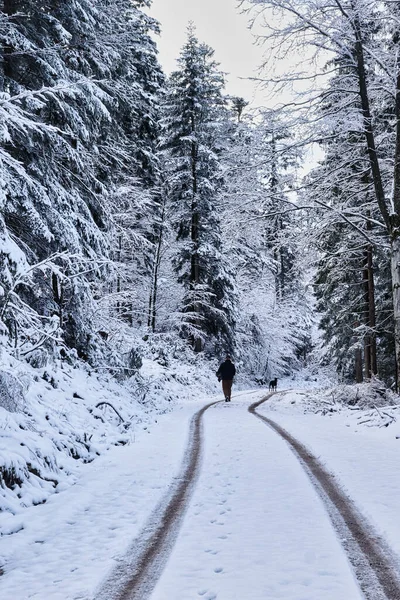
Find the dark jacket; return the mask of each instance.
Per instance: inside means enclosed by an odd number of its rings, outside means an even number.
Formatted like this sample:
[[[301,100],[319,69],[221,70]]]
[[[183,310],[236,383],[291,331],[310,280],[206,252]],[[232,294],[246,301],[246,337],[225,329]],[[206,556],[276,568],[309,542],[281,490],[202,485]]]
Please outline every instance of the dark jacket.
[[[232,380],[236,372],[235,365],[229,360],[225,360],[220,366],[216,374],[219,379],[226,380]]]

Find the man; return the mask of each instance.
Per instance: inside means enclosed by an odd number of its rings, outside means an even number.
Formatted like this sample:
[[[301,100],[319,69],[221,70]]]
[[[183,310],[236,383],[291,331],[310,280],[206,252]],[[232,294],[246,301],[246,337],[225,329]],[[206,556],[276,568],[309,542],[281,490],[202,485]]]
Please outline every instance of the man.
[[[216,374],[220,382],[222,379],[222,387],[226,402],[231,401],[231,392],[233,380],[236,372],[235,365],[231,361],[230,355],[227,355],[225,360],[220,366]]]

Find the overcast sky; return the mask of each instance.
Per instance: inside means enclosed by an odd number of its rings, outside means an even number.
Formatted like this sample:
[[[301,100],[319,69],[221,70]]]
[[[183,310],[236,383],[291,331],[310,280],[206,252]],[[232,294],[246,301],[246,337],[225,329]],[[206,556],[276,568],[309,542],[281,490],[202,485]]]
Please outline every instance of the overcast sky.
[[[189,20],[195,23],[199,40],[206,43],[215,50],[215,60],[220,63],[221,70],[227,73],[227,93],[234,95],[242,96],[256,106],[263,103],[262,93],[255,94],[255,83],[242,78],[257,76],[257,70],[262,60],[262,49],[254,44],[254,38],[248,27],[248,19],[246,15],[240,13],[236,0],[154,0],[150,13],[160,22],[162,30],[161,36],[157,41],[160,54],[159,59],[165,71],[169,73],[176,68],[176,59],[186,38],[186,32]]]

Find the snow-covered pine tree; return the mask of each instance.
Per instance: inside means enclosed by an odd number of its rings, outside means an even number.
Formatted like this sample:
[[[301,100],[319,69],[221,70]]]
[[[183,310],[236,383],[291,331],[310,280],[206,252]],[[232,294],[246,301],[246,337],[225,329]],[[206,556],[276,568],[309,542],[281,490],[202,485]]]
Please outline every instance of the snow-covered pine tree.
[[[167,159],[169,197],[175,212],[173,221],[179,243],[175,261],[176,271],[185,291],[181,311],[180,330],[185,337],[189,338],[196,351],[221,345],[225,348],[232,348],[234,343],[235,311],[235,292],[232,274],[221,244],[220,220],[222,213],[220,199],[223,180],[219,156],[222,148],[222,132],[226,118],[225,99],[223,95],[224,79],[213,59],[213,49],[199,42],[195,34],[194,27],[189,26],[187,41],[183,47],[178,62],[178,70],[171,75],[168,85],[164,109],[163,128],[163,146]]]
[[[318,307],[322,315],[321,323],[328,351],[343,377],[348,380],[355,378],[358,382],[388,370],[384,366],[391,358],[385,353],[393,351],[393,331],[390,321],[388,299],[390,295],[390,281],[387,258],[388,248],[378,223],[378,217],[371,190],[371,182],[365,171],[365,159],[364,148],[356,134],[346,140],[338,137],[325,146],[326,153],[319,167],[312,172],[308,182],[307,203],[314,202],[321,207],[315,211],[313,238],[319,251],[319,259],[316,277],[316,293],[319,300]],[[346,172],[343,157],[349,157]],[[341,174],[340,181],[337,176],[339,165]]]
[[[10,159],[4,163],[9,174],[3,213],[6,228],[26,258],[28,276],[14,287],[23,274],[17,269],[13,280],[5,285],[12,288],[15,301],[19,297],[46,322],[54,313],[59,316],[65,342],[76,348],[82,356],[86,356],[88,341],[91,334],[91,302],[90,281],[99,273],[108,253],[105,232],[109,225],[102,198],[104,190],[97,176],[97,141],[101,130],[110,119],[106,106],[111,100],[90,78],[105,69],[93,70],[88,49],[95,36],[97,12],[91,3],[67,2],[63,3],[41,2],[33,4],[24,0],[4,4],[7,17],[1,30],[7,50],[3,70],[3,116],[5,136],[4,149]],[[20,312],[8,302],[2,317],[22,324]],[[35,262],[43,266],[37,269],[31,268]],[[12,161],[18,161],[19,169],[15,168]]]
[[[294,134],[291,130],[291,123],[274,111],[263,111],[257,131],[258,156],[262,158],[258,174],[264,190],[264,201],[262,205],[263,217],[263,246],[273,259],[272,272],[274,279],[274,304],[272,314],[275,319],[285,331],[281,341],[287,346],[280,359],[281,367],[285,373],[290,373],[297,365],[299,360],[306,362],[311,346],[311,330],[312,320],[309,294],[305,293],[305,280],[308,276],[308,265],[301,250],[302,242],[299,238],[300,225],[303,215],[297,202],[296,190],[298,177],[298,168],[302,155],[302,151]]]
[[[352,104],[354,93],[351,85],[345,86],[347,67],[343,67],[343,61],[337,58],[338,76],[331,78],[321,110],[322,120],[325,124],[324,135],[320,137],[326,140],[323,145],[325,153],[319,167],[312,172],[308,182],[307,203],[315,202],[319,216],[315,221],[314,230],[320,254],[317,276],[317,295],[319,299],[319,308],[323,315],[321,322],[328,348],[343,377],[359,381],[381,372],[377,359],[377,338],[380,343],[380,364],[386,364],[385,352],[393,346],[388,339],[392,336],[390,324],[387,320],[387,302],[388,280],[381,276],[377,278],[375,273],[387,273],[384,262],[387,258],[387,247],[379,222],[379,216],[372,191],[372,179],[369,171],[363,133],[349,127],[349,122],[357,120],[360,107]],[[347,115],[342,114],[339,107],[347,105],[349,111]]]
[[[104,165],[103,177],[111,188],[109,203],[114,226],[111,244],[115,270],[114,283],[106,300],[116,309],[116,314],[132,324],[146,323],[149,299],[152,295],[152,278],[162,210],[160,172],[156,149],[159,135],[159,103],[165,78],[157,59],[157,49],[151,35],[159,30],[157,22],[146,14],[142,9],[150,3],[140,1],[120,3],[122,2],[104,2],[105,28],[100,37],[109,54],[114,56],[111,79],[101,83],[107,93],[115,100],[112,113],[111,129],[102,141],[101,149],[107,159]]]
[[[1,31],[5,51],[3,65],[3,106],[5,166],[4,209],[4,298],[2,314],[13,333],[15,319],[22,325],[18,310],[9,302],[10,293],[19,297],[45,320],[54,313],[59,316],[65,342],[84,356],[89,356],[96,325],[93,321],[93,287],[98,297],[105,270],[102,266],[108,260],[109,244],[117,256],[121,239],[128,240],[124,260],[131,263],[124,273],[130,282],[142,271],[149,272],[156,206],[148,190],[156,178],[156,162],[153,158],[156,133],[155,97],[163,79],[149,31],[157,29],[156,23],[141,10],[148,2],[102,2],[27,3],[19,0],[3,6],[9,18],[3,19]],[[6,257],[14,245],[6,240],[8,234],[14,239],[15,256],[7,270]],[[109,213],[114,210],[116,227],[111,229]],[[126,211],[129,217],[118,222],[118,215]],[[24,268],[16,266],[21,257],[25,260]],[[36,261],[41,266],[31,269]],[[123,236],[119,229],[123,221]]]
[[[294,267],[295,259],[289,236],[287,234],[295,220],[296,208],[294,204],[290,202],[290,192],[295,186],[296,169],[300,159],[300,152],[296,145],[294,137],[290,134],[289,127],[285,125],[273,111],[264,111],[261,116],[262,119],[257,129],[259,149],[263,158],[259,170],[265,192],[265,199],[263,208],[265,216],[264,243],[272,252],[275,264],[276,293],[278,298],[282,299],[289,294],[291,285],[298,279]]]
[[[60,47],[69,42],[69,35],[54,15],[58,7],[50,3],[28,3],[19,1],[5,3],[1,31],[4,48],[2,79],[2,96],[4,191],[3,214],[5,231],[19,248],[25,264],[14,261],[9,252],[10,246],[3,248],[3,264],[10,263],[10,268],[1,274],[3,288],[2,317],[15,339],[16,347],[26,342],[28,327],[30,339],[47,339],[45,332],[54,312],[61,315],[54,297],[51,272],[59,279],[59,286],[64,286],[69,280],[69,288],[76,292],[80,280],[77,275],[85,258],[85,272],[95,255],[104,256],[106,244],[98,225],[105,224],[104,212],[95,193],[91,190],[89,203],[79,193],[80,182],[88,198],[85,182],[80,180],[79,173],[83,173],[84,152],[78,152],[77,141],[72,129],[60,123],[60,114],[66,122],[82,124],[81,116],[76,109],[78,102],[85,95],[75,79],[71,78],[59,52]],[[82,321],[83,311],[76,311],[73,328]],[[84,281],[81,287],[82,297],[86,297],[87,286]],[[76,305],[78,294],[70,293],[70,300]],[[62,323],[65,331],[67,319]],[[75,275],[74,281],[68,278]]]
[[[253,116],[244,112],[246,102],[241,98],[232,100],[232,119],[227,125],[225,135],[225,146],[222,156],[225,183],[222,198],[223,215],[221,224],[223,245],[230,259],[230,264],[235,276],[235,284],[238,295],[238,316],[236,330],[237,355],[241,357],[241,369],[251,377],[259,381],[266,379],[272,374],[270,370],[276,367],[275,356],[270,360],[271,341],[272,329],[276,335],[275,327],[271,327],[271,316],[274,294],[273,257],[265,246],[263,234],[264,227],[263,210],[265,199],[265,192],[259,173],[260,164],[264,158],[258,144],[258,119],[253,123]]]

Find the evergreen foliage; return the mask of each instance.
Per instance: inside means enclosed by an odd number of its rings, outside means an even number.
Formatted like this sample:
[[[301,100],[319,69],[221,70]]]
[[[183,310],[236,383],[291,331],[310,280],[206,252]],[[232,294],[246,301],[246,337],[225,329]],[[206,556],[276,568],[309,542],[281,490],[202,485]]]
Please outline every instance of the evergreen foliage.
[[[42,368],[52,355],[72,362],[76,355],[121,377],[136,376],[144,355],[156,345],[159,362],[166,361],[162,340],[187,360],[201,350],[207,361],[228,351],[237,356],[243,372],[258,380],[288,372],[297,365],[308,333],[306,305],[297,311],[294,294],[301,294],[302,276],[294,259],[296,221],[283,213],[297,156],[289,150],[289,135],[271,117],[252,119],[245,98],[228,98],[224,92],[224,78],[209,47],[198,40],[191,25],[175,71],[167,81],[158,63],[155,36],[159,24],[146,14],[150,0],[68,0],[60,4],[50,1],[8,0],[3,4],[0,32],[3,48],[0,103],[1,128],[0,251],[0,334],[13,353]]]
[[[222,147],[222,136],[226,114],[223,92],[224,80],[213,59],[213,50],[197,40],[193,27],[189,27],[187,41],[178,60],[179,69],[172,74],[168,86],[165,103],[163,125],[163,147],[168,155],[167,159],[169,198],[174,208],[173,220],[179,248],[174,258],[175,269],[185,291],[181,308],[182,317],[180,327],[182,334],[190,339],[196,351],[204,349],[208,337],[228,348],[233,349],[235,318],[235,293],[233,279],[221,245],[221,206],[219,202],[224,181],[220,159]]]
[[[328,0],[319,0],[311,5],[307,0],[250,0],[256,14],[275,14],[277,26],[265,19],[263,37],[275,49],[269,65],[290,53],[294,60],[285,73],[272,77],[275,89],[281,91],[287,85],[297,88],[297,97],[282,109],[295,125],[303,130],[304,144],[322,143],[327,154],[311,183],[308,193],[312,200],[307,209],[317,208],[316,214],[323,217],[327,227],[337,230],[338,222],[346,225],[339,228],[342,242],[335,250],[343,257],[345,274],[359,292],[342,296],[341,313],[349,320],[358,315],[356,335],[352,336],[337,314],[340,295],[332,284],[336,276],[340,282],[348,281],[335,264],[336,272],[328,274],[327,265],[336,263],[328,258],[330,246],[322,248],[324,265],[320,265],[319,283],[325,284],[325,317],[322,321],[339,365],[356,351],[360,368],[355,369],[357,380],[364,374],[367,379],[385,372],[386,381],[398,387],[400,379],[400,240],[398,233],[400,220],[400,71],[397,3],[384,2],[379,4],[365,0],[332,3]],[[396,370],[388,369],[394,340]],[[388,290],[386,276],[389,272],[392,299],[388,310]],[[354,369],[348,365],[343,370],[350,376],[354,376]],[[360,272],[360,276],[353,280],[353,269]],[[358,297],[357,315],[352,312]],[[392,313],[392,324],[388,320],[388,311]],[[353,255],[358,243],[358,256]],[[329,240],[329,230],[323,238]]]
[[[150,248],[153,225],[148,214],[155,209],[147,191],[156,180],[156,161],[153,157],[157,136],[156,99],[163,81],[150,31],[157,29],[157,24],[141,11],[144,2],[68,2],[45,5],[22,1],[5,4],[5,13],[13,17],[3,24],[4,65],[3,70],[3,125],[5,182],[3,189],[4,243],[3,261],[7,269],[3,280],[5,289],[4,317],[11,333],[16,334],[15,322],[25,327],[14,306],[7,300],[11,289],[24,301],[45,321],[53,315],[59,316],[63,340],[86,359],[95,334],[93,293],[97,295],[104,277],[110,278],[109,259],[115,256],[119,262],[123,254],[127,281],[137,278],[131,270],[149,269],[150,249],[140,259],[134,254],[145,239],[145,247]],[[46,264],[47,276],[41,285],[38,268],[22,288],[18,280],[24,270],[31,273],[33,263]]]
[[[327,351],[325,359],[333,361],[344,380],[360,382],[378,374],[389,383],[394,383],[390,356],[393,352],[393,327],[388,316],[388,299],[390,295],[390,274],[388,270],[387,255],[388,246],[379,223],[379,212],[374,201],[372,181],[362,133],[356,130],[349,130],[347,123],[343,122],[338,106],[346,102],[354,113],[353,122],[360,108],[357,103],[352,107],[353,91],[343,89],[342,78],[347,71],[342,65],[343,60],[337,59],[338,75],[330,80],[330,91],[321,107],[321,112],[325,120],[325,156],[319,167],[313,170],[309,180],[310,189],[307,200],[313,200],[318,206],[319,222],[314,228],[319,256],[316,278],[316,292]]]

